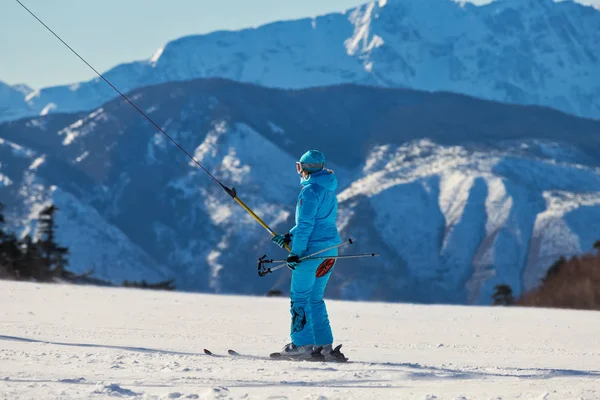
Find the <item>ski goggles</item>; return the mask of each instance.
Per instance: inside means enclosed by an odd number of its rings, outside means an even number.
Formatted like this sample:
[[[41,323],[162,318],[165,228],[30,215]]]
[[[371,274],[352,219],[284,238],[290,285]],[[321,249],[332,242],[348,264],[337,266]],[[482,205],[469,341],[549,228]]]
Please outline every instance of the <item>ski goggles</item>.
[[[303,171],[309,169],[315,172],[323,169],[325,164],[321,163],[306,163],[296,162],[296,169],[298,174],[299,174]]]

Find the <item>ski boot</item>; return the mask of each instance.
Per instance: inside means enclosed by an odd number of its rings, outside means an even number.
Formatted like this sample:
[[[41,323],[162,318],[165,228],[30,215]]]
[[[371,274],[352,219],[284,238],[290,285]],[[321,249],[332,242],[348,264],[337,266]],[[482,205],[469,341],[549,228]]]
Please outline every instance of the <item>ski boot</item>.
[[[332,344],[328,344],[320,347],[320,351],[319,352],[320,354],[326,362],[347,362],[348,358],[339,350],[342,346],[341,344],[333,348]]]
[[[275,358],[295,360],[307,360],[311,359],[313,351],[314,346],[312,345],[298,346],[293,343],[288,343],[290,344],[285,345],[282,351],[270,354],[270,358]]]

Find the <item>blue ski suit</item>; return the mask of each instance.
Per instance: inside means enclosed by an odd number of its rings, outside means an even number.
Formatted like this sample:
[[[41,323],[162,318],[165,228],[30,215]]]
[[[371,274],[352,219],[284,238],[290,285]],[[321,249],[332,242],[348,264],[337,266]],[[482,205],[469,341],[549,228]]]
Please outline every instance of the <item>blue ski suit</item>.
[[[341,243],[336,223],[337,211],[337,198],[335,192],[338,185],[337,179],[332,170],[323,169],[308,176],[307,179],[301,178],[302,189],[298,197],[295,218],[296,225],[290,230],[292,253],[302,257],[315,252]],[[291,305],[291,338],[293,343],[298,346],[311,345],[324,345],[333,343],[333,337],[327,312],[323,297],[331,272],[335,263],[335,259],[326,260],[301,261],[292,272],[290,295]],[[317,255],[321,257],[338,256],[338,250],[334,249]]]

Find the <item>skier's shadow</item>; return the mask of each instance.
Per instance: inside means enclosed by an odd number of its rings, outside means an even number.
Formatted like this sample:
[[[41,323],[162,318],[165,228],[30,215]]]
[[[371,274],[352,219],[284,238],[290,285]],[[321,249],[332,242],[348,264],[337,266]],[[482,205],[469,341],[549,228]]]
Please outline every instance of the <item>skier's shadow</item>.
[[[109,345],[98,344],[80,343],[57,342],[57,341],[42,340],[12,336],[4,335],[0,335],[0,340],[14,341],[30,343],[38,343],[74,347],[104,348],[136,352],[155,353],[160,354],[175,355],[198,356],[207,356],[203,353],[196,353],[186,352],[140,347]]]
[[[529,379],[543,379],[577,377],[600,377],[600,370],[583,370],[540,368],[529,368],[503,367],[499,372],[480,370],[474,371],[467,369],[440,367],[424,365],[417,363],[370,362],[357,360],[352,363],[375,367],[372,369],[379,372],[383,371],[401,373],[406,375],[412,379],[479,379],[487,377],[507,377]]]

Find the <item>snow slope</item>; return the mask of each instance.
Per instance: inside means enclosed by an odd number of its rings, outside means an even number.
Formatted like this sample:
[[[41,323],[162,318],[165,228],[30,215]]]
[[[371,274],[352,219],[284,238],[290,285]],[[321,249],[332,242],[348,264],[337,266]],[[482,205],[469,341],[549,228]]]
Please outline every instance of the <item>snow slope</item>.
[[[181,38],[168,43],[147,60],[118,65],[105,73],[106,77],[123,92],[153,84],[207,77],[220,77],[274,87],[301,88],[344,83],[360,83],[388,87],[404,87],[432,91],[450,91],[509,103],[546,105],[575,115],[600,118],[600,11],[571,1],[555,2],[551,0],[498,1],[482,6],[448,0],[388,0],[371,2],[345,12],[298,20],[277,22],[242,31],[223,31]],[[109,86],[99,78],[86,82],[41,89],[28,94],[25,105],[15,103],[16,110],[1,119],[23,115],[20,111],[26,107],[36,114],[90,110],[117,96]]]
[[[333,364],[260,360],[245,360],[206,356],[201,349],[207,348],[218,354],[226,354],[227,349],[263,356],[282,347],[286,342],[289,326],[289,300],[280,298],[221,296],[75,286],[43,285],[2,281],[0,287],[0,351],[0,394],[9,399],[90,399],[100,398],[163,399],[406,399],[431,400],[524,399],[537,400],[596,399],[600,397],[600,347],[596,336],[600,326],[596,312],[538,309],[410,305],[327,301],[336,343],[341,343],[351,363]]]

